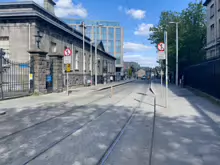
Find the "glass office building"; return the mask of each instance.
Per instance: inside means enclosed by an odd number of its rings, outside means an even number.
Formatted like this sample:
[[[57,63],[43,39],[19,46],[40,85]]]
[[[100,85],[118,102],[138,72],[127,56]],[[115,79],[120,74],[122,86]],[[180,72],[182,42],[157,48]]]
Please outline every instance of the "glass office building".
[[[123,47],[124,37],[124,33],[123,29],[118,22],[102,21],[83,20],[79,19],[61,19],[65,22],[77,30],[81,31],[81,29],[80,25],[81,25],[83,21],[86,27],[86,36],[88,36],[94,42],[96,38],[98,42],[102,41],[106,51],[110,54],[116,57],[116,72],[120,73],[122,76],[123,72]]]

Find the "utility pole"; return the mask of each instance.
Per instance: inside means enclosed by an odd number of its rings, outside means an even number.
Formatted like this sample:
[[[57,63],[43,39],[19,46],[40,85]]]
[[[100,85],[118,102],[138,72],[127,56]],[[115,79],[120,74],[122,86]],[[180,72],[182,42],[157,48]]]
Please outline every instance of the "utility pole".
[[[165,48],[166,63],[166,94],[165,99],[166,97],[165,101],[166,99],[166,107],[168,107],[168,40],[167,31],[165,31],[164,34]]]
[[[5,54],[5,53],[1,47],[0,49],[0,80],[1,94],[1,95],[2,100],[4,98],[3,91],[3,65],[2,60],[3,62],[3,57]]]
[[[178,82],[179,78],[178,77],[178,71],[179,73],[178,64],[179,66],[178,62],[179,64],[178,59],[178,50],[179,52],[178,47],[178,21],[176,24],[176,85],[177,87],[179,83]]]
[[[82,26],[83,30],[82,28],[83,32],[83,83],[85,86],[85,27],[84,22],[82,22]]]
[[[97,24],[95,27],[95,86],[97,86]]]
[[[92,50],[92,43],[93,43],[91,40],[90,45],[90,58],[91,72],[91,82],[90,82],[92,86],[93,76],[93,60],[92,55],[93,57]]]

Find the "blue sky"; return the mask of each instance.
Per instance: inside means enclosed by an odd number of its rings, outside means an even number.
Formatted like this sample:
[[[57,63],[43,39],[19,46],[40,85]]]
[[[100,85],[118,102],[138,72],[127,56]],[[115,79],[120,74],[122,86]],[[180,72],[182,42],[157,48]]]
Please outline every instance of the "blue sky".
[[[101,20],[118,21],[124,29],[124,49],[125,53],[124,57],[125,61],[135,61],[139,63],[143,66],[155,66],[157,57],[155,46],[150,44],[151,43],[147,40],[149,33],[149,27],[158,24],[159,18],[161,11],[170,10],[180,11],[185,8],[186,8],[189,2],[194,2],[197,0],[156,0],[158,1],[150,0],[55,0],[57,3],[56,14],[57,16],[79,18],[84,18],[94,20]],[[38,3],[42,5],[43,0],[33,0]],[[6,1],[17,1],[15,0],[3,0]]]

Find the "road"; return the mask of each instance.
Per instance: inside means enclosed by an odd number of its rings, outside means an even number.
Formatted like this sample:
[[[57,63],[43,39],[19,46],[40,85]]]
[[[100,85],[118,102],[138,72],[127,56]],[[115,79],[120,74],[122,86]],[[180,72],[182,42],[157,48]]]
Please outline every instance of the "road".
[[[18,113],[5,116],[0,118],[0,165],[24,165],[26,164],[35,165],[43,164],[52,165],[94,165],[98,164],[117,165],[121,165],[148,164],[151,138],[153,111],[153,99],[148,89],[150,85],[145,81],[140,80],[120,86],[114,88],[112,98],[109,89],[89,94],[83,98],[83,104],[80,105],[76,103],[76,100],[70,100],[51,107],[34,108]]]

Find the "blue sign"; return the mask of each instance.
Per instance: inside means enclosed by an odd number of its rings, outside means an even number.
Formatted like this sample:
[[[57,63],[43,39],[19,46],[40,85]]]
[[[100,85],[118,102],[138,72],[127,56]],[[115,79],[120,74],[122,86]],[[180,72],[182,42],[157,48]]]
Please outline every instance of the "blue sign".
[[[47,83],[48,82],[52,82],[52,76],[51,75],[47,75],[46,78]]]
[[[19,64],[20,68],[28,68],[30,66],[27,64],[20,64],[20,66]]]

